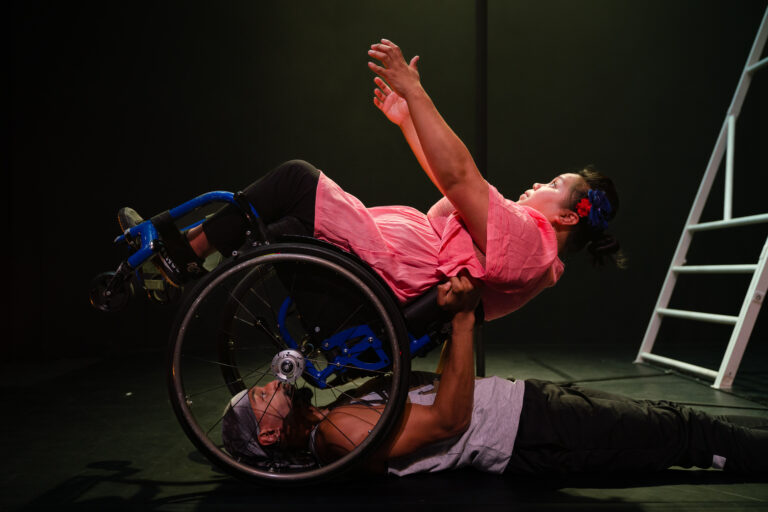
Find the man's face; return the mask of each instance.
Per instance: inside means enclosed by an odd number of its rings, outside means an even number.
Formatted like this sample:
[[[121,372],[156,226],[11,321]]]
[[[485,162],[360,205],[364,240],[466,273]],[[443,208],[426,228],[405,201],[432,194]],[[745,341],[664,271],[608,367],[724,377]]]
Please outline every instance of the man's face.
[[[285,420],[293,409],[291,397],[288,393],[291,389],[290,385],[274,380],[263,386],[253,386],[248,393],[251,405],[259,426],[259,444],[268,445],[278,442],[284,434],[285,428]]]
[[[559,217],[564,209],[568,210],[572,190],[585,185],[583,178],[576,174],[572,173],[566,173],[558,176],[548,183],[544,184],[538,183],[534,183],[532,188],[527,190],[520,197],[517,203],[521,205],[532,207],[544,215],[550,222]]]

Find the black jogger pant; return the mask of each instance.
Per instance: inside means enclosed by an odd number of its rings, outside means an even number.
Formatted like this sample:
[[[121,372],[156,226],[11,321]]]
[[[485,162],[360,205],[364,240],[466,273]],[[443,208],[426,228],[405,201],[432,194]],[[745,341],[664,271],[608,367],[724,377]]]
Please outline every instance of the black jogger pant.
[[[735,417],[714,416],[688,407],[665,401],[639,400],[576,386],[560,386],[550,382],[526,380],[523,406],[514,451],[506,471],[516,473],[556,473],[579,472],[646,471],[662,470],[672,466],[710,468],[713,464],[713,455],[726,459],[724,469],[742,472],[768,472],[768,430],[759,427],[768,425],[768,419],[756,418],[756,429],[739,426],[733,421],[742,421]]]
[[[320,173],[313,165],[301,160],[292,160],[282,164],[243,190],[246,197],[261,217],[271,238],[285,234],[309,236],[314,235],[314,215],[316,194]],[[295,266],[285,262],[276,266],[277,275],[284,284],[290,283],[291,298],[301,312],[301,321],[314,338],[321,340],[356,321],[364,322],[365,318],[358,318],[364,313],[352,313],[359,310],[359,296],[350,293],[344,286],[334,287],[334,282],[326,275],[307,274],[301,265]],[[229,204],[203,223],[203,229],[210,244],[225,256],[242,247],[246,240],[247,223],[239,208]],[[333,303],[328,303],[329,291],[333,287]]]
[[[297,234],[312,236],[314,232],[314,218],[315,200],[319,177],[319,172],[314,166],[302,160],[292,160],[282,164],[243,190],[246,197],[254,207],[268,228],[269,234]],[[247,224],[245,219],[236,206],[229,204],[203,223],[203,229],[210,244],[225,256],[240,248],[245,243]]]

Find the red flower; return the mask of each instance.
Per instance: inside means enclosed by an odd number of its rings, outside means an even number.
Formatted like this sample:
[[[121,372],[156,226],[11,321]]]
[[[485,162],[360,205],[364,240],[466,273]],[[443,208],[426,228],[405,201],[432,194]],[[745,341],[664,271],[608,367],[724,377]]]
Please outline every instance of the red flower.
[[[591,209],[591,204],[587,198],[582,198],[580,202],[577,205],[576,210],[577,208],[577,213],[579,217],[584,217],[588,215]]]

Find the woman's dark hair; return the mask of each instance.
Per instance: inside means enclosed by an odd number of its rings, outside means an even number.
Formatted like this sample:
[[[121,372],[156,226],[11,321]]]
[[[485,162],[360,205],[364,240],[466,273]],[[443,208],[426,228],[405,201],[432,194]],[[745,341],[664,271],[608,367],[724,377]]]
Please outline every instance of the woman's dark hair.
[[[625,268],[627,262],[618,242],[615,237],[609,234],[601,227],[593,226],[589,221],[589,216],[580,217],[579,222],[571,232],[566,241],[565,250],[566,254],[577,252],[586,247],[593,259],[593,264],[597,266],[604,266],[608,260],[620,268]],[[588,187],[572,189],[569,208],[576,211],[577,205],[582,199],[587,198],[589,189],[603,191],[610,204],[612,210],[605,220],[610,221],[615,217],[619,207],[619,199],[613,182],[607,177],[596,170],[594,166],[590,165],[575,173],[583,178]]]

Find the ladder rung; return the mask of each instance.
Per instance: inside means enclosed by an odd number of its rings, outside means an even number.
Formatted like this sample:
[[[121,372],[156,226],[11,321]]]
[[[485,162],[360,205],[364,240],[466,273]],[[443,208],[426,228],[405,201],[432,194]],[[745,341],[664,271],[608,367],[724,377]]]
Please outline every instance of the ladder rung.
[[[709,274],[731,274],[744,273],[748,274],[756,272],[757,264],[740,264],[738,265],[711,265],[689,266],[673,266],[671,271],[681,274],[692,274],[696,273]]]
[[[716,323],[735,325],[738,320],[737,316],[724,315],[698,312],[664,308],[660,308],[656,310],[656,312],[665,316],[695,320]]]
[[[718,375],[716,371],[680,361],[646,352],[642,352],[638,355],[640,359],[657,363],[676,368],[692,373],[712,379],[716,379]]]
[[[768,214],[762,214],[756,215],[736,218],[728,220],[716,221],[685,226],[688,231],[700,231],[732,227],[754,224],[764,222],[768,222]]]
[[[746,68],[745,71],[748,73],[752,73],[765,66],[768,65],[768,58],[765,58]]]

